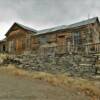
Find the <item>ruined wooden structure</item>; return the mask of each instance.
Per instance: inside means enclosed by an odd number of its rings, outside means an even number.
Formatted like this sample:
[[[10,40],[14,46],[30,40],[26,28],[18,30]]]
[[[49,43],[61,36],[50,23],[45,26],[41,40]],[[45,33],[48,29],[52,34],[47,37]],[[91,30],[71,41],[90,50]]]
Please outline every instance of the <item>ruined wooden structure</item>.
[[[70,25],[64,25],[48,29],[42,30],[43,31],[38,31],[15,22],[6,34],[6,41],[1,41],[0,44],[0,51],[3,52],[5,51],[9,53],[15,54],[19,54],[29,52],[33,52],[35,51],[41,54],[44,54],[49,53],[47,54],[53,53],[53,52],[57,54],[64,53],[74,53],[83,52],[87,53],[100,52],[100,25],[99,21],[97,17],[93,18],[80,22]]]
[[[14,23],[7,33],[6,34],[6,39],[5,43],[6,51],[7,53],[18,54],[23,53],[23,51],[30,51],[32,47],[31,43],[32,44],[34,43],[32,43],[34,38],[32,38],[35,33],[36,35],[36,30],[34,30],[30,28],[30,29],[25,26],[21,25],[17,23]]]
[[[6,39],[2,39],[4,40],[0,41],[0,51],[2,52],[6,52]]]

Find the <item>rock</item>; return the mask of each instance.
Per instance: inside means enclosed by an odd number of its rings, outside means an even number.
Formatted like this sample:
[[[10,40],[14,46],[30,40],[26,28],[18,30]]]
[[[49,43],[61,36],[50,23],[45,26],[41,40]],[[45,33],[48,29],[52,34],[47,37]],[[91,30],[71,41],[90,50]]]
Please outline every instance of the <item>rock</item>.
[[[18,66],[20,68],[27,69],[25,70],[39,71],[43,71],[53,73],[70,73],[72,75],[93,75],[95,72],[95,67],[93,67],[91,62],[92,62],[96,59],[92,57],[93,58],[85,56],[83,56],[78,54],[74,55],[76,54],[65,54],[61,56],[56,55],[56,56],[53,55],[41,56],[34,54],[23,54],[25,55],[12,56],[6,59],[5,60],[3,63],[12,64],[16,64],[16,66]],[[89,66],[84,65],[86,66],[80,65],[82,64],[86,64],[84,63],[88,63],[91,65]],[[2,64],[2,61],[1,62]]]

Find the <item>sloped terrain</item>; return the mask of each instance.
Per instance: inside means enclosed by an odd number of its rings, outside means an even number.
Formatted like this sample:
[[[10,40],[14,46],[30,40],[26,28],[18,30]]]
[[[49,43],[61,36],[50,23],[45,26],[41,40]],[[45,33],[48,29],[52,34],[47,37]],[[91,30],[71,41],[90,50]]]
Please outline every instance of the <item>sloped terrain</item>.
[[[14,77],[7,75],[0,75],[0,100],[67,100],[65,99],[70,100],[75,100],[74,98],[76,98],[76,100],[86,100],[90,100],[90,97],[86,96],[84,95],[86,94],[80,93],[74,89],[74,90],[69,88],[63,89],[65,88],[57,87],[53,86],[49,84],[48,83],[41,80],[42,81],[38,80],[33,80],[23,79],[19,77]]]
[[[64,75],[57,76],[46,73],[41,72],[25,72],[27,71],[17,69],[13,67],[2,67],[4,68],[0,68],[0,100],[76,100],[100,100],[100,94],[99,96],[100,90],[100,82],[96,82],[96,86],[95,83],[84,79],[80,79],[76,78],[68,77]]]
[[[84,77],[88,79],[84,79],[80,77],[77,77],[67,73],[64,68],[69,65],[71,68],[71,65],[67,63],[67,65],[65,64],[67,66],[52,66],[53,65],[52,63],[49,67],[49,63],[48,63],[43,67],[40,63],[38,68],[37,66],[35,68],[40,69],[38,70],[34,70],[33,66],[34,65],[37,63],[36,57],[31,57],[35,59],[36,63],[34,64],[32,62],[33,70],[28,70],[25,68],[20,68],[20,66],[18,60],[21,60],[23,67],[27,67],[30,68],[31,60],[33,61],[33,59],[29,60],[30,57],[26,56],[22,56],[24,57],[29,59],[24,61],[21,57],[21,59],[18,58],[12,61],[11,59],[9,62],[9,55],[0,54],[0,100],[67,100],[65,99],[70,100],[100,100],[100,77],[92,76],[95,78],[86,77]],[[69,59],[69,58],[65,59],[65,58],[62,57],[60,61],[57,61],[62,65],[63,61],[64,63],[68,59],[68,63],[70,60],[70,63],[74,65],[72,58]],[[86,60],[90,62],[90,60],[88,59],[84,60],[84,58],[81,63],[82,68],[84,68],[83,64],[85,64]],[[80,62],[75,60],[78,60],[79,56],[75,56],[74,58],[75,62]],[[59,72],[60,70],[60,73],[52,73],[52,71],[56,71]],[[70,68],[70,71],[73,70],[73,66],[71,70]],[[94,57],[93,59],[92,63],[94,61]],[[41,63],[40,60],[38,62]],[[11,64],[14,63],[14,65]],[[43,69],[40,68],[44,67],[43,68]],[[54,63],[56,62],[51,62]],[[53,68],[52,70],[50,69]],[[76,69],[75,72],[76,74]],[[28,63],[30,64],[27,64]],[[26,65],[23,65],[24,64]]]

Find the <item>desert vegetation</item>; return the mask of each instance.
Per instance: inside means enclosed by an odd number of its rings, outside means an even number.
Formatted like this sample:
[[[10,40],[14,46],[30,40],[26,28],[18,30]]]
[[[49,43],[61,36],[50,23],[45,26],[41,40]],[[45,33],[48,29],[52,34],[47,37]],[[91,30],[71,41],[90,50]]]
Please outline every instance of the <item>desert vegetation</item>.
[[[69,74],[60,74],[60,75],[58,74],[54,75],[49,73],[41,72],[31,72],[24,70],[16,68],[14,65],[9,65],[5,67],[1,67],[0,69],[0,73],[4,73],[16,76],[21,77],[32,79],[42,80],[45,81],[54,86],[58,86],[66,88],[66,87],[70,87],[71,88],[76,89],[81,92],[84,92],[86,95],[91,97],[91,100],[100,100],[100,81],[92,80],[84,79],[77,77],[72,77],[67,75]]]

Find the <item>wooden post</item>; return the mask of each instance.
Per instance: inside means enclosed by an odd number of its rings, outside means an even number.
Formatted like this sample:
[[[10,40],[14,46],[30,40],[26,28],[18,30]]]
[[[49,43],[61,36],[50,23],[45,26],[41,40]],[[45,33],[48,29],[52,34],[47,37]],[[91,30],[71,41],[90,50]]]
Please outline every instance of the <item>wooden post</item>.
[[[89,51],[88,49],[88,45],[85,45],[85,50],[87,55]]]

